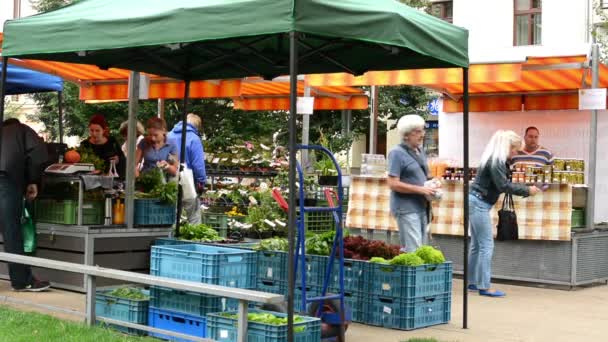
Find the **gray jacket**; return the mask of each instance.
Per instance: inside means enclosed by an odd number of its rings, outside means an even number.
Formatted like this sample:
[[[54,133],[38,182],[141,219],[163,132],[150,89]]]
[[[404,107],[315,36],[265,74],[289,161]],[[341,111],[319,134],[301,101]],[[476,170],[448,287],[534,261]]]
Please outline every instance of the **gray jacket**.
[[[4,123],[2,128],[1,157],[0,170],[13,182],[19,191],[25,191],[26,184],[35,184],[39,183],[42,172],[42,165],[47,162],[48,156],[46,145],[42,139],[29,127],[16,121],[11,120]]]
[[[529,188],[523,184],[513,183],[509,180],[510,171],[508,164],[494,163],[488,162],[484,167],[479,169],[474,182],[471,187],[471,191],[474,191],[478,193],[482,196],[483,200],[490,204],[495,204],[497,201],[501,193],[509,193],[515,195],[526,197],[529,196]]]

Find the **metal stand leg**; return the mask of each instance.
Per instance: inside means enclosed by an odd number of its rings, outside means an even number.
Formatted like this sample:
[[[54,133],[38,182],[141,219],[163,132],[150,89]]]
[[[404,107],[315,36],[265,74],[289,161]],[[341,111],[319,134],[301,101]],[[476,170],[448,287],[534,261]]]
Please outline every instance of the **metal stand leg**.
[[[90,326],[94,325],[96,321],[95,310],[96,288],[96,280],[94,276],[89,275],[85,275],[86,299],[86,323]]]
[[[248,320],[248,302],[244,300],[239,300],[238,323],[238,327],[237,342],[247,342],[247,334],[248,326],[247,328]]]

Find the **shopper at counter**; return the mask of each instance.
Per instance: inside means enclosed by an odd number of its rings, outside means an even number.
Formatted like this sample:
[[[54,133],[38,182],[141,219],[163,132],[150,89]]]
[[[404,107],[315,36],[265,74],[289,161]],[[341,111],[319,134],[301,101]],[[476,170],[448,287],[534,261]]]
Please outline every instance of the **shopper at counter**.
[[[136,165],[143,163],[141,170],[143,172],[157,167],[161,169],[169,176],[176,176],[179,165],[177,147],[167,141],[167,127],[165,122],[162,118],[153,117],[148,120],[146,125],[147,135],[138,145],[136,152]],[[140,168],[136,167],[136,176],[139,176]]]
[[[435,196],[436,190],[424,186],[429,174],[426,157],[422,147],[425,134],[424,128],[425,122],[423,118],[417,115],[405,115],[399,119],[397,126],[398,131],[402,139],[402,143],[394,147],[390,152],[388,158],[388,184],[391,190],[390,201],[390,209],[398,224],[401,250],[407,252],[412,252],[422,245],[428,243],[429,202],[426,198]]]
[[[14,119],[5,120],[2,130],[2,163],[0,167],[0,212],[2,216],[0,220],[0,228],[3,238],[5,252],[23,255],[24,251],[23,235],[20,223],[22,212],[23,197],[28,201],[34,200],[38,193],[38,185],[42,171],[42,166],[47,160],[47,149],[43,140],[29,127]],[[40,292],[46,290],[50,287],[49,282],[36,279],[32,274],[31,267],[26,265],[8,263],[9,273],[12,288],[16,291]]]
[[[203,192],[206,180],[205,159],[204,150],[200,134],[202,127],[202,120],[198,115],[191,113],[187,115],[186,140],[185,156],[181,157],[181,139],[183,128],[181,121],[177,123],[168,135],[168,141],[177,147],[179,160],[183,160],[188,168],[192,170],[197,192],[199,195]],[[199,224],[202,222],[200,205],[200,200],[198,196],[193,199],[183,199],[182,203],[185,210],[190,224]]]
[[[553,155],[550,151],[539,144],[539,138],[540,136],[539,129],[533,126],[529,126],[525,131],[524,141],[525,143],[523,149],[518,150],[517,154],[512,159],[512,164],[517,165],[527,165],[539,167],[539,166],[552,165],[553,163]]]
[[[536,186],[527,186],[523,184],[511,183],[508,178],[509,168],[509,162],[517,153],[522,143],[521,138],[515,132],[499,130],[493,136],[483,152],[477,174],[469,195],[469,210],[471,239],[470,248],[468,286],[468,290],[479,291],[480,295],[495,297],[504,297],[505,293],[498,290],[491,290],[491,265],[494,246],[492,223],[490,216],[490,212],[502,192],[525,197],[534,195],[540,191]]]

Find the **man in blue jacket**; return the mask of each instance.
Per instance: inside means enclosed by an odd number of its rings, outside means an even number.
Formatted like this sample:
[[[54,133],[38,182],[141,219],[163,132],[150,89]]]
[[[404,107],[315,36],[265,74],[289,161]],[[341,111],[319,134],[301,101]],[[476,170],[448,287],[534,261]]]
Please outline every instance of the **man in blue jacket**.
[[[205,162],[205,158],[203,146],[200,134],[202,127],[202,123],[201,118],[197,115],[191,113],[187,115],[186,142],[186,155],[185,159],[181,157],[181,137],[183,129],[181,121],[177,123],[167,137],[168,142],[174,144],[178,147],[178,153],[180,162],[185,162],[187,167],[192,169],[198,195],[203,192],[206,179]],[[182,204],[187,213],[189,223],[194,224],[201,224],[201,218],[200,199],[197,197],[192,200],[183,200]]]

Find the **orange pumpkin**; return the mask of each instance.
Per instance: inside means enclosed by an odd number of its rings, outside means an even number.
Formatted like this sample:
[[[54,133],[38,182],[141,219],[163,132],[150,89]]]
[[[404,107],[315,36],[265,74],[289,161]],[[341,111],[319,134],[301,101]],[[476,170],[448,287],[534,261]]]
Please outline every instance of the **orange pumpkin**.
[[[64,161],[67,163],[78,163],[80,160],[80,154],[75,150],[69,150],[71,151],[67,151],[64,156]]]

